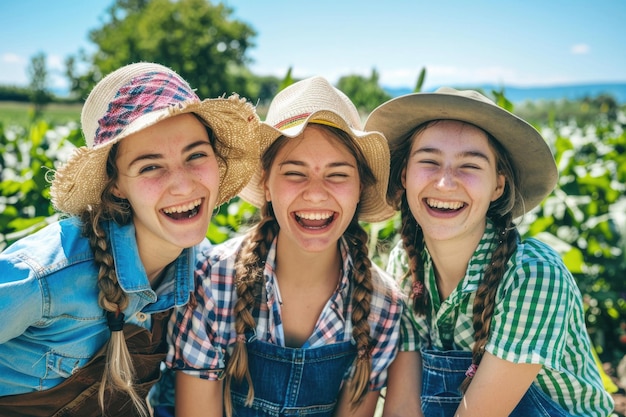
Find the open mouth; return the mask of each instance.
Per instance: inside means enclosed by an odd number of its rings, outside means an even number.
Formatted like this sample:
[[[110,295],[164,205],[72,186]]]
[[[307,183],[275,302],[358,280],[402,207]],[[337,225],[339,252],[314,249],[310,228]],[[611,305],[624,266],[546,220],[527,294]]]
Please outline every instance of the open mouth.
[[[335,217],[335,213],[331,211],[321,211],[317,212],[295,212],[295,218],[298,223],[302,226],[309,229],[321,229],[326,227],[332,223]]]
[[[199,214],[202,199],[198,199],[191,202],[183,205],[173,206],[162,209],[162,212],[169,217],[176,220],[187,219],[192,218]]]
[[[430,198],[426,199],[426,203],[428,207],[434,210],[442,212],[452,212],[457,211],[465,207],[465,203],[458,201],[450,202],[452,201],[443,201],[437,200]]]

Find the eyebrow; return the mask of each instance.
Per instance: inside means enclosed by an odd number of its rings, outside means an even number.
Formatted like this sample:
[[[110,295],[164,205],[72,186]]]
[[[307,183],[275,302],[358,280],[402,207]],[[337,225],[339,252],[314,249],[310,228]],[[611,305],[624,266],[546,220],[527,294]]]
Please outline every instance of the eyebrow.
[[[468,151],[463,151],[456,154],[455,156],[459,158],[470,157],[483,159],[488,162],[492,162],[487,155],[480,151],[470,150]],[[415,155],[419,153],[428,153],[440,155],[444,152],[438,148],[430,147],[422,147],[424,148],[419,148],[414,151],[411,156]]]
[[[154,153],[148,153],[146,154],[142,154],[130,161],[128,165],[128,168],[132,167],[135,164],[143,161],[150,160],[156,160],[164,158],[162,154]],[[186,145],[183,149],[182,153],[186,153],[198,147],[206,145],[212,146],[210,142],[203,140],[199,140]]]
[[[354,165],[348,162],[340,161],[336,162],[333,162],[329,164],[326,165],[325,168],[332,168],[343,167],[356,168]],[[304,161],[294,160],[288,160],[278,163],[279,167],[282,167],[286,165],[294,165],[304,167],[309,166]]]

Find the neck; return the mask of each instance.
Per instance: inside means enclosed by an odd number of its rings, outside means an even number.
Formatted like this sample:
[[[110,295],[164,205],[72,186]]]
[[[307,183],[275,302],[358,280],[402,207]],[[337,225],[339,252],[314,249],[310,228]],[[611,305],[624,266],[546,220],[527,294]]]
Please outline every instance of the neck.
[[[162,279],[161,275],[166,267],[180,256],[183,251],[178,248],[174,248],[177,250],[168,251],[161,247],[154,247],[137,236],[137,244],[139,255],[147,276],[153,288],[156,288]]]
[[[276,275],[281,283],[288,281],[295,280],[301,283],[309,282],[313,284],[318,284],[326,278],[335,282],[341,270],[342,261],[338,245],[333,245],[328,251],[311,253],[303,251],[288,242],[281,242],[280,233],[277,242],[276,267]]]
[[[426,240],[426,245],[432,260],[440,296],[441,301],[446,299],[464,277],[466,274],[469,262],[475,251],[482,237],[481,235],[477,240],[468,241],[468,238],[461,241],[430,241]]]

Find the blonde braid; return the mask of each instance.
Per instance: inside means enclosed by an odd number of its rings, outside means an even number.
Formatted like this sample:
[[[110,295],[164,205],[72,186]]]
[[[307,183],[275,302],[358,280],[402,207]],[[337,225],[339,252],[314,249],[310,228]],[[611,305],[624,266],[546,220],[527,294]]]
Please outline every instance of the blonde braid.
[[[279,228],[272,211],[271,204],[267,204],[262,210],[262,219],[256,227],[251,230],[242,245],[235,268],[235,282],[238,298],[234,308],[235,322],[235,328],[237,339],[226,369],[224,385],[224,404],[227,417],[232,417],[233,412],[230,386],[233,380],[240,382],[245,378],[249,386],[245,406],[251,406],[254,398],[254,389],[252,379],[248,367],[248,359],[246,339],[246,330],[255,330],[256,322],[252,314],[252,310],[260,301],[260,289],[262,285],[264,265],[271,245],[278,232]]]
[[[111,328],[110,321],[113,317],[117,331],[111,331],[111,337],[107,343],[105,357],[106,361],[98,393],[99,403],[103,413],[105,408],[105,395],[107,391],[111,392],[120,391],[126,393],[130,398],[138,414],[145,417],[149,415],[144,399],[139,396],[134,388],[135,372],[122,329],[123,323],[123,310],[128,306],[128,298],[119,285],[115,269],[114,260],[109,247],[109,242],[105,231],[102,227],[102,221],[113,221],[119,224],[127,224],[133,219],[128,202],[114,197],[111,191],[117,179],[117,169],[115,163],[118,147],[117,143],[111,149],[108,156],[106,168],[109,179],[102,193],[102,202],[97,206],[91,207],[81,214],[82,232],[88,240],[94,255],[94,263],[98,269],[98,286],[99,290],[98,303],[107,313],[107,320]]]
[[[491,321],[495,307],[496,294],[501,280],[505,273],[508,261],[517,248],[517,244],[518,234],[517,229],[513,226],[511,213],[500,219],[500,225],[497,225],[498,233],[498,246],[494,251],[489,265],[485,270],[484,276],[476,292],[473,307],[473,325],[475,342],[472,351],[472,365],[478,367],[483,357],[490,332]],[[462,383],[460,387],[461,392],[465,392],[471,383],[472,377],[468,375]]]
[[[118,284],[113,257],[110,252],[107,237],[100,223],[103,213],[97,209],[85,212],[81,217],[83,224],[83,232],[88,239],[94,254],[94,262],[98,268],[99,305],[107,312],[107,316],[114,315],[119,319],[123,320],[123,310],[127,307],[128,301],[127,297]],[[131,357],[127,347],[123,331],[112,331],[111,336],[107,344],[105,357],[106,363],[102,377],[98,394],[99,403],[104,415],[105,405],[105,393],[119,391],[126,393],[130,398],[139,415],[147,417],[149,414],[146,407],[145,400],[138,395],[134,388],[135,372]],[[122,317],[117,316],[122,313]]]

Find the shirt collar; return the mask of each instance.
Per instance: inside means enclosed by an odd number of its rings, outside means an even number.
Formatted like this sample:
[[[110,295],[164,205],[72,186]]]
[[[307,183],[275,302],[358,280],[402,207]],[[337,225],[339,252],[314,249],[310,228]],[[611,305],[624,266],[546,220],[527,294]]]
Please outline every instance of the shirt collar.
[[[157,297],[152,289],[138,252],[134,226],[132,222],[126,225],[120,225],[113,221],[107,221],[105,227],[107,228],[119,283],[120,287],[127,293],[142,292],[149,298],[149,302],[157,302]],[[174,262],[169,269],[174,275],[175,284],[173,298],[168,304],[172,303],[176,306],[185,305],[189,300],[189,294],[193,287],[194,255],[194,248],[183,249],[181,254]],[[171,275],[164,280],[171,279]],[[169,309],[170,305],[165,307]]]
[[[483,277],[485,269],[491,261],[491,257],[498,244],[496,237],[496,229],[491,219],[487,218],[485,230],[481,239],[468,263],[466,274],[460,284],[460,291],[463,293],[468,293],[476,291]],[[429,265],[433,262],[427,250],[426,251],[427,256],[426,261]],[[435,270],[431,267],[429,269],[431,273]]]

